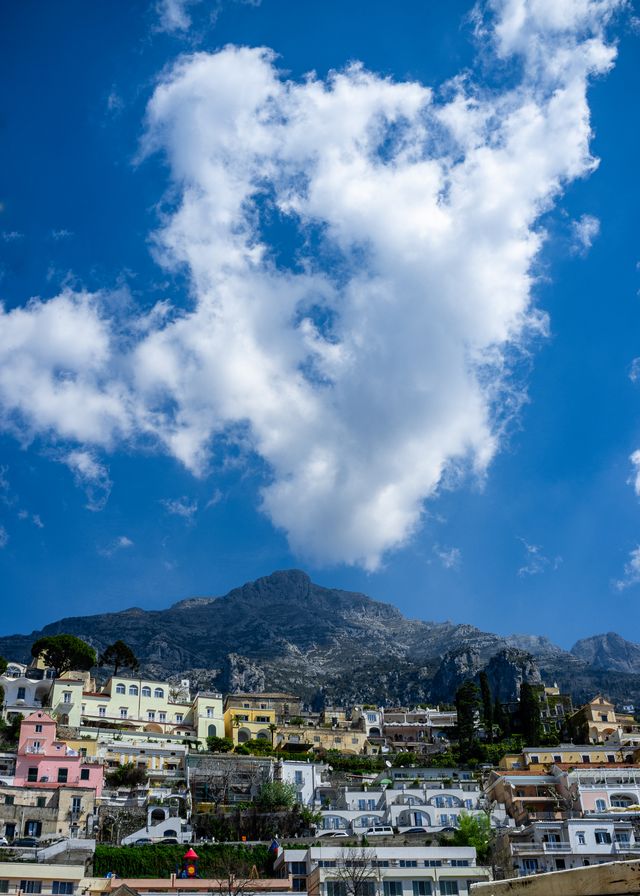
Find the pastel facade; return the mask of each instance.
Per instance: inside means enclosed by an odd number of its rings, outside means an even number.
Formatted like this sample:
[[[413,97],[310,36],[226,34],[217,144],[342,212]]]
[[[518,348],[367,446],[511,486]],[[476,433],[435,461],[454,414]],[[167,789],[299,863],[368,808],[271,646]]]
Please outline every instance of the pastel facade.
[[[204,692],[192,700],[188,692],[188,681],[178,690],[166,682],[113,675],[100,690],[88,690],[86,679],[81,677],[55,680],[51,700],[53,711],[61,724],[78,728],[82,726],[110,726],[144,731],[154,734],[171,734],[180,737],[193,737],[204,743],[208,735],[221,736],[224,729],[221,694]]]
[[[0,892],[10,896],[21,893],[40,893],[44,896],[74,896],[81,893],[81,883],[85,878],[85,864],[50,864],[31,862],[12,863],[8,862],[0,862]]]
[[[245,743],[250,740],[265,740],[272,744],[276,722],[276,708],[266,699],[254,699],[252,695],[228,695],[225,701],[224,718],[224,728],[225,736],[233,741],[234,745]]]
[[[455,896],[467,896],[472,885],[490,879],[490,869],[477,866],[475,849],[471,847],[377,847],[357,848],[351,851],[338,847],[323,846],[306,849],[281,849],[274,865],[274,872],[292,878],[294,891],[306,891],[311,896],[350,896],[352,885],[349,880],[348,862],[360,862],[360,870],[357,875],[359,896]]]
[[[27,786],[31,784],[44,785],[54,788],[60,785],[67,785],[91,789],[99,796],[104,784],[104,775],[102,765],[70,748],[66,743],[57,739],[56,722],[43,711],[38,711],[25,718],[21,724],[14,779],[15,786]]]
[[[54,670],[10,662],[6,670],[0,677],[0,685],[4,692],[2,707],[2,716],[7,719],[19,714],[24,716],[44,706],[53,685]]]
[[[336,750],[348,754],[359,754],[377,752],[365,732],[354,728],[334,728],[319,726],[297,726],[290,725],[279,727],[275,735],[274,744],[283,750],[305,748],[317,750]]]
[[[538,771],[544,768],[549,769],[553,765],[559,763],[577,765],[592,763],[604,764],[624,761],[625,756],[620,748],[613,745],[587,744],[581,745],[565,744],[552,747],[525,747],[521,754],[507,754],[500,760],[498,767],[505,770],[512,769],[528,769],[532,771]]]
[[[585,814],[628,810],[633,807],[640,807],[640,767],[626,764],[600,766],[596,765],[576,767],[564,765],[555,766],[552,770],[556,774],[560,790],[566,800],[570,796],[573,802],[572,807]]]

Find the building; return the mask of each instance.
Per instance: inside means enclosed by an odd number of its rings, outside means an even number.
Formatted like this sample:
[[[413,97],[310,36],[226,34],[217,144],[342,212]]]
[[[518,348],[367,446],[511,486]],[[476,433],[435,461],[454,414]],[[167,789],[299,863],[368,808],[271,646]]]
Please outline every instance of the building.
[[[626,730],[627,734],[640,733],[640,729],[635,723],[633,717],[625,713],[617,714],[614,705],[599,694],[575,712],[569,719],[569,724],[573,732],[579,739],[589,743],[604,743],[613,737],[618,736]]]
[[[572,809],[586,815],[619,810],[627,811],[640,805],[640,767],[622,763],[604,765],[596,764],[584,764],[575,767],[570,764],[558,764],[551,769],[558,783],[558,790],[565,803]]]
[[[387,746],[396,750],[404,750],[412,752],[423,752],[427,745],[448,740],[452,729],[457,723],[457,711],[443,711],[437,708],[419,708],[410,710],[401,708],[384,710],[383,727],[383,733]]]
[[[287,751],[294,751],[307,752],[311,750],[315,751],[336,750],[348,754],[366,754],[379,752],[377,748],[370,742],[366,733],[356,728],[344,727],[333,727],[321,724],[316,726],[292,725],[280,726],[275,733],[274,744],[277,748]]]
[[[21,786],[0,786],[0,834],[10,841],[17,837],[27,836],[45,839],[72,838],[84,838],[92,836],[96,802],[95,789],[70,785],[43,785]]]
[[[640,857],[640,842],[636,841],[633,822],[629,818],[601,816],[536,822],[520,831],[512,831],[510,835],[514,869],[521,876],[582,867],[624,858]]]
[[[228,707],[241,709],[272,710],[275,714],[275,720],[277,724],[288,724],[291,720],[300,718],[302,711],[302,703],[299,697],[284,692],[256,692],[252,693],[237,693],[227,696],[225,703],[225,709]]]
[[[490,879],[489,869],[477,865],[475,849],[471,847],[322,847],[303,849],[281,849],[274,864],[274,872],[291,878],[293,891],[305,891],[311,896],[433,896],[454,896],[468,894],[471,884]]]
[[[487,799],[491,802],[495,801],[504,806],[508,815],[519,825],[526,825],[538,820],[557,820],[562,818],[565,811],[571,806],[565,794],[561,793],[558,777],[552,773],[546,774],[514,769],[506,772],[491,771],[485,791]]]
[[[36,711],[23,720],[21,724],[14,779],[15,786],[44,785],[53,788],[63,785],[93,789],[98,797],[104,785],[104,773],[101,763],[72,749],[63,741],[57,739],[56,723],[45,711]]]
[[[7,894],[11,896],[23,893],[42,894],[42,896],[74,896],[81,892],[81,883],[85,878],[85,869],[84,864],[50,864],[31,862],[0,862],[0,893]]]
[[[626,862],[618,861],[570,870],[546,873],[520,880],[503,880],[474,884],[471,888],[471,896],[536,896],[614,896],[622,896],[622,894],[637,894],[640,874],[640,862],[636,860]]]
[[[53,713],[61,724],[73,727],[107,727],[148,732],[152,734],[166,734],[196,739],[204,744],[208,736],[224,736],[222,695],[212,692],[202,692],[191,700],[188,681],[183,681],[178,688],[167,682],[113,675],[99,690],[87,675],[56,680],[52,689],[51,702]]]
[[[9,662],[6,671],[0,676],[0,686],[4,693],[2,705],[2,715],[6,720],[18,715],[24,716],[44,706],[53,685],[55,674],[53,669],[30,666],[14,662]]]
[[[234,745],[245,743],[250,740],[266,740],[272,744],[276,727],[276,708],[269,700],[257,698],[257,695],[228,695],[225,700],[224,709],[224,728],[225,736],[233,741]]]
[[[593,763],[604,764],[624,761],[625,756],[620,748],[613,745],[591,744],[561,744],[553,747],[525,747],[520,754],[507,754],[499,761],[498,768],[502,770],[517,769],[527,769],[533,772],[550,769],[554,764],[564,763],[574,765],[588,764]]]

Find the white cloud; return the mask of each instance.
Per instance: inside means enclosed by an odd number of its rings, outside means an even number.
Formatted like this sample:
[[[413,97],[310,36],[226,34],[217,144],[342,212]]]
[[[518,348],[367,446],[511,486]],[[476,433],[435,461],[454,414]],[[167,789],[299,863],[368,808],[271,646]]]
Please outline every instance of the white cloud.
[[[525,560],[522,566],[518,570],[518,576],[522,577],[542,574],[549,570],[557,570],[562,563],[562,557],[556,556],[553,560],[543,553],[541,546],[528,543],[525,539],[519,538],[525,550]]]
[[[4,526],[0,525],[0,549],[5,548],[9,541],[9,537],[7,531]]]
[[[32,521],[35,526],[40,529],[44,528],[44,524],[39,514],[33,514],[32,517]]]
[[[73,232],[64,228],[59,229],[55,229],[51,231],[51,238],[55,241],[60,241],[68,239],[74,236]]]
[[[189,7],[194,5],[200,2],[200,0],[158,0],[156,6],[156,10],[158,17],[157,29],[168,33],[183,32],[188,30],[192,23],[191,17],[189,13]]]
[[[85,450],[72,450],[63,459],[65,464],[72,470],[76,484],[84,488],[87,499],[86,508],[92,511],[101,511],[107,503],[111,490],[112,485],[107,468],[95,458],[93,454]]]
[[[179,516],[191,522],[198,509],[198,504],[197,500],[191,501],[185,497],[174,499],[164,499],[161,502],[165,509],[170,514]]]
[[[122,535],[116,538],[106,546],[98,549],[98,553],[107,558],[112,556],[119,551],[128,549],[134,546],[134,543],[128,536]]]
[[[223,494],[221,490],[216,487],[206,505],[205,509],[215,506],[220,503],[223,499]]]
[[[14,242],[20,240],[24,238],[24,234],[21,232],[13,230],[14,231],[3,231],[1,234],[3,240],[9,243]]]
[[[624,568],[624,574],[622,578],[614,582],[614,587],[618,590],[623,590],[636,584],[640,583],[640,546],[637,547],[631,551],[629,559]]]
[[[581,254],[586,254],[599,234],[600,230],[600,220],[592,215],[584,214],[576,221],[572,222],[573,247],[575,251]]]
[[[630,457],[631,462],[635,469],[633,477],[631,481],[633,484],[636,495],[640,498],[640,450],[636,450]]]
[[[417,82],[395,82],[353,65],[325,80],[288,81],[278,71],[271,50],[233,47],[183,56],[161,79],[149,104],[143,154],[164,153],[178,203],[154,241],[158,263],[189,272],[194,308],[134,321],[111,323],[102,297],[68,293],[0,315],[0,399],[7,423],[30,436],[39,433],[80,444],[83,452],[153,440],[197,475],[206,475],[214,442],[241,442],[265,461],[269,477],[262,494],[262,508],[287,535],[293,550],[316,561],[357,563],[375,569],[386,551],[402,545],[419,526],[424,502],[463,470],[482,476],[499,448],[505,418],[523,390],[510,376],[511,361],[547,323],[532,303],[533,263],[545,237],[538,222],[568,182],[591,172],[597,165],[588,148],[591,134],[586,93],[589,76],[608,71],[616,54],[601,33],[618,0],[503,0],[478,30],[485,51],[522,62],[520,82],[502,91],[485,91],[465,76],[448,84],[443,101]],[[281,261],[260,228],[263,210],[298,231],[299,247],[290,264]],[[188,28],[187,5],[167,0],[158,7],[169,31]]]
[[[459,567],[461,562],[462,556],[460,549],[456,547],[446,548],[435,545],[434,548],[434,552],[441,562],[445,569],[454,569]]]

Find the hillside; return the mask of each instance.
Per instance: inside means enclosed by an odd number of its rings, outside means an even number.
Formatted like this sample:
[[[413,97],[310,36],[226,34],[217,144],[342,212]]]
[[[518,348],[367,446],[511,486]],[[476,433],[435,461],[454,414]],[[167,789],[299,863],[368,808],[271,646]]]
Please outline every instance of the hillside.
[[[603,689],[615,700],[640,700],[640,675],[613,673],[594,666],[541,638],[524,635],[503,638],[468,625],[407,620],[397,608],[360,594],[315,585],[303,571],[280,571],[235,589],[223,597],[190,598],[158,612],[134,608],[120,612],[63,619],[31,634],[0,638],[0,654],[16,660],[27,660],[33,640],[43,635],[66,632],[81,636],[99,651],[118,637],[127,641],[140,659],[143,673],[154,678],[190,677],[195,685],[227,691],[272,689],[293,691],[314,705],[334,701],[348,703],[369,701],[384,704],[451,700],[459,682],[489,665],[495,689],[508,699],[523,676],[531,680],[555,680],[581,699]]]

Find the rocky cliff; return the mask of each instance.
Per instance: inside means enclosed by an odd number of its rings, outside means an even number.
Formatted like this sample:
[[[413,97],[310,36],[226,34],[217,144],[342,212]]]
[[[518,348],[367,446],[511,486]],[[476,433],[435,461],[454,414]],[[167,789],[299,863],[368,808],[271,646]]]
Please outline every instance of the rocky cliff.
[[[600,668],[536,636],[519,635],[506,639],[468,625],[408,620],[394,607],[361,594],[317,586],[303,571],[280,571],[235,589],[223,597],[187,599],[163,611],[146,611],[136,608],[121,612],[63,619],[31,634],[0,638],[0,654],[15,660],[27,660],[33,640],[43,635],[66,632],[81,636],[99,651],[119,637],[128,642],[140,660],[143,673],[156,678],[190,677],[195,686],[231,692],[245,690],[286,690],[301,695],[309,704],[375,702],[384,705],[452,700],[458,683],[486,668],[495,692],[506,700],[515,696],[521,680],[557,682],[582,701],[601,689],[615,700],[640,701],[640,675]]]

